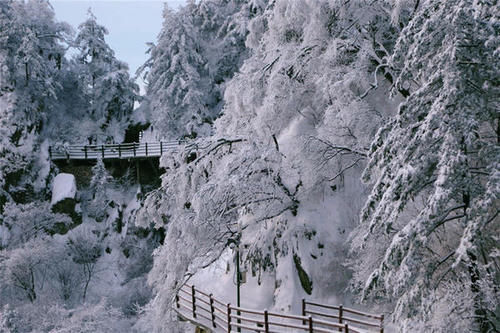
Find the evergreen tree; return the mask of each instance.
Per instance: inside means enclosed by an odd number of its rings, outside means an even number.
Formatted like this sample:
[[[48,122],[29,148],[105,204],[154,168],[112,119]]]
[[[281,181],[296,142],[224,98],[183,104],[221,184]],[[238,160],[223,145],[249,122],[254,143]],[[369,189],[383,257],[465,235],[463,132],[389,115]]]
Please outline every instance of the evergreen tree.
[[[98,159],[96,165],[92,167],[92,178],[89,187],[89,192],[92,197],[90,198],[89,203],[87,208],[90,213],[90,215],[94,217],[100,222],[102,221],[106,213],[106,208],[108,204],[106,192],[106,188],[113,179],[106,169],[106,168],[102,159]]]
[[[83,91],[89,101],[88,112],[94,126],[89,126],[87,135],[94,138],[99,142],[110,140],[120,141],[134,107],[134,103],[138,100],[138,87],[130,78],[128,72],[128,66],[115,58],[114,53],[105,40],[105,36],[108,32],[105,27],[98,24],[95,16],[89,8],[88,19],[79,26],[79,31],[74,43],[80,52],[75,58],[79,65],[77,68],[81,73]],[[117,126],[109,126],[114,123],[118,123]]]
[[[192,1],[178,11],[174,11],[166,6],[163,13],[163,26],[156,45],[150,48],[151,57],[139,71],[144,73],[147,84],[147,96],[151,103],[154,127],[161,136],[172,138],[206,136],[212,133],[212,123],[219,115],[223,107],[222,99],[226,81],[232,77],[248,54],[244,42],[248,31],[247,26],[249,21],[257,12],[253,3],[235,0],[211,0],[197,3]]]
[[[0,80],[1,84],[0,101],[0,185],[0,206],[15,193],[22,193],[21,198],[31,189],[31,177],[37,177],[32,171],[34,158],[33,151],[37,150],[40,131],[44,127],[47,117],[53,112],[60,89],[59,74],[65,49],[65,44],[70,32],[69,26],[55,21],[53,9],[46,1],[25,1],[1,1],[0,6]]]
[[[400,106],[397,116],[380,130],[370,150],[370,160],[364,176],[365,180],[375,185],[362,213],[362,223],[355,238],[354,246],[357,259],[353,266],[356,272],[356,279],[365,296],[375,296],[394,299],[397,303],[394,318],[408,330],[419,327],[425,322],[427,331],[455,331],[476,330],[480,332],[497,331],[499,298],[498,287],[498,233],[499,229],[498,206],[500,175],[499,170],[500,152],[498,107],[499,86],[498,37],[498,6],[491,2],[483,1],[454,0],[443,2],[424,1],[401,34],[390,65],[400,69],[395,85],[409,90],[409,98]],[[437,310],[443,305],[450,309],[445,319]]]

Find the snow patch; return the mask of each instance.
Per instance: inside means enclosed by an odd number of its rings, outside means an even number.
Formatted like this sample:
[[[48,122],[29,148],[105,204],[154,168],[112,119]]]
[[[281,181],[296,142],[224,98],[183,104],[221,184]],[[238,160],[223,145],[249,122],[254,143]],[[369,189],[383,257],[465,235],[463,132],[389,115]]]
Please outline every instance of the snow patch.
[[[67,199],[65,198],[75,199],[77,189],[76,187],[76,183],[74,175],[65,173],[59,173],[55,178],[53,182],[52,190],[52,194],[51,205],[53,205],[60,201]]]
[[[11,234],[9,230],[6,226],[2,225],[0,225],[0,248],[2,248],[6,247],[9,242],[10,238],[11,238]]]

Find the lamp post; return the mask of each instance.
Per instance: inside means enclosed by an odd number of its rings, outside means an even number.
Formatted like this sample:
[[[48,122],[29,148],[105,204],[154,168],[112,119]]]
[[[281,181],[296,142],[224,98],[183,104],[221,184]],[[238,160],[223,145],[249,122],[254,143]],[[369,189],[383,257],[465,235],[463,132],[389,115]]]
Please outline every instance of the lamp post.
[[[241,234],[239,232],[235,238],[229,238],[227,242],[231,249],[235,249],[236,251],[236,276],[237,296],[237,307],[240,308],[240,286],[241,282],[240,269],[240,255],[239,250]],[[237,326],[237,332],[241,332],[241,328]],[[242,321],[238,318],[236,323],[240,324],[241,322]],[[237,313],[240,317],[241,313],[238,308]]]

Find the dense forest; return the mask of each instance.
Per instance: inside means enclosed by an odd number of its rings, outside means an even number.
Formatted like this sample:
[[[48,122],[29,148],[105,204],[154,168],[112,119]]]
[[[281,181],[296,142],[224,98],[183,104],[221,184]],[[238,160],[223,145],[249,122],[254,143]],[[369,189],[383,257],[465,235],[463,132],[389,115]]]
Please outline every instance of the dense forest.
[[[193,325],[180,321],[173,309],[176,293],[186,281],[234,304],[235,251],[229,244],[238,239],[242,268],[248,275],[242,287],[242,307],[299,314],[301,298],[385,314],[386,332],[498,332],[500,328],[500,216],[500,6],[497,0],[191,0],[176,10],[165,5],[162,29],[148,51],[149,59],[133,74],[106,42],[107,31],[89,9],[87,20],[75,28],[57,20],[49,0],[0,0],[0,332],[193,332]],[[182,141],[184,148],[161,156],[157,165],[142,162],[140,169],[151,168],[148,177],[139,177],[139,163],[112,162],[100,159],[84,166],[51,161],[48,148],[138,141]],[[141,96],[136,78],[146,81],[145,93]]]

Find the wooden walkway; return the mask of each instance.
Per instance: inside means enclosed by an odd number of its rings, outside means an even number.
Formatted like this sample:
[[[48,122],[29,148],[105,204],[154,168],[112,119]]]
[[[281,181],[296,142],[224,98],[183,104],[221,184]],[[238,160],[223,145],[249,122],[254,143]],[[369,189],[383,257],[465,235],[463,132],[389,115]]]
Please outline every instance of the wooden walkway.
[[[367,313],[345,307],[328,305],[302,300],[302,315],[294,315],[272,312],[265,310],[261,311],[237,307],[224,303],[207,293],[197,289],[193,286],[183,285],[176,296],[175,310],[181,319],[188,321],[206,332],[252,332],[275,333],[303,332],[314,333],[336,333],[340,332],[349,333],[384,333],[384,316]]]
[[[96,145],[77,145],[54,147],[53,146],[49,147],[49,155],[52,160],[94,160],[102,158],[103,160],[108,159],[129,159],[142,158],[159,157],[166,153],[178,151],[179,149],[184,147],[184,142],[161,142],[152,142],[130,143],[118,144]]]

